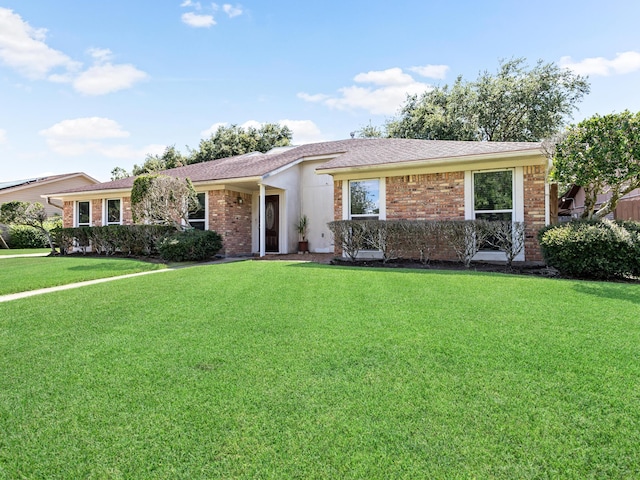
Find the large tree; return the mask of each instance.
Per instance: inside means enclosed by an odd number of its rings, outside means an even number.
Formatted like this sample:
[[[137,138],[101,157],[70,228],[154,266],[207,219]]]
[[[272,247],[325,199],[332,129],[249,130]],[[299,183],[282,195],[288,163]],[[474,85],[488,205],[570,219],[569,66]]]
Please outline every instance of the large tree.
[[[197,195],[189,179],[183,179],[166,175],[147,174],[138,176],[134,182],[131,194],[132,213],[134,221],[150,224],[173,225],[177,230],[184,230],[189,228],[189,213],[197,210],[199,206]]]
[[[523,58],[501,61],[496,74],[485,71],[474,81],[465,81],[460,75],[452,86],[437,87],[419,96],[409,96],[402,108],[399,117],[386,123],[387,135],[391,137],[449,140],[522,141],[539,141],[552,135],[563,127],[584,95],[588,94],[590,88],[586,78],[575,74],[552,63],[539,62],[531,69]]]
[[[40,231],[45,235],[53,253],[56,253],[51,234],[47,227],[48,216],[43,205],[38,202],[32,203],[20,201],[12,201],[0,204],[0,223],[11,225],[22,225],[32,227]]]
[[[596,115],[569,128],[563,140],[556,145],[553,161],[552,177],[561,184],[569,185],[573,184],[583,187],[585,195],[585,209],[581,217],[589,219],[600,219],[614,210],[619,200],[625,195],[640,186],[640,113],[632,114],[628,110],[618,114]],[[598,196],[604,193],[610,198],[596,209]]]
[[[198,150],[192,150],[189,158],[188,163],[196,163],[213,160],[257,151],[264,153],[275,147],[291,145],[292,133],[290,129],[277,123],[265,123],[258,128],[252,127],[243,128],[237,125],[221,126],[207,139],[201,139]]]

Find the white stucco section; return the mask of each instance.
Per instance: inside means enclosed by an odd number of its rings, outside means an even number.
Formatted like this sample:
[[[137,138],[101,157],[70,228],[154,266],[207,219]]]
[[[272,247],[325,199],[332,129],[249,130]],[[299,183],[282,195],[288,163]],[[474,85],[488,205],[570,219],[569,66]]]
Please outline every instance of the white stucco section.
[[[309,162],[300,164],[301,181],[300,185],[301,193],[301,214],[306,215],[309,221],[308,238],[310,251],[320,253],[333,253],[332,237],[327,224],[334,220],[334,207],[333,176],[326,174],[316,174],[314,170],[325,161]]]

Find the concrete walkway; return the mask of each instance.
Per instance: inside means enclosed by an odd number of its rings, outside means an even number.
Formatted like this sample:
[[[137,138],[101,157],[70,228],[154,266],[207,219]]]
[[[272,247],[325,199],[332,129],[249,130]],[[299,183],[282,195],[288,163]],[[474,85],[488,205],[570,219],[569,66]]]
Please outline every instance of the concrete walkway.
[[[47,293],[79,288],[85,286],[108,282],[128,278],[177,270],[205,265],[228,263],[238,261],[246,260],[246,258],[224,258],[214,261],[195,264],[182,266],[171,267],[163,269],[136,273],[79,282],[57,286],[28,291],[4,295],[0,295],[0,303]],[[40,254],[31,254],[28,256],[35,256]]]
[[[11,258],[32,257],[43,257],[47,256],[51,253],[49,252],[45,252],[47,253],[39,253],[25,254],[5,255],[0,255],[0,260],[7,258]]]

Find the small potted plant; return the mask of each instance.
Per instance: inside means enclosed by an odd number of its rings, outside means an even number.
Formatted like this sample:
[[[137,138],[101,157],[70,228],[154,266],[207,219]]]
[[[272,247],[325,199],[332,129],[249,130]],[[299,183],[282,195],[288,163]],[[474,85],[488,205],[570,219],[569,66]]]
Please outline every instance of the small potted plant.
[[[299,219],[296,225],[296,229],[299,235],[298,251],[299,255],[301,253],[309,252],[308,241],[306,238],[308,227],[308,218],[306,215],[302,215]]]

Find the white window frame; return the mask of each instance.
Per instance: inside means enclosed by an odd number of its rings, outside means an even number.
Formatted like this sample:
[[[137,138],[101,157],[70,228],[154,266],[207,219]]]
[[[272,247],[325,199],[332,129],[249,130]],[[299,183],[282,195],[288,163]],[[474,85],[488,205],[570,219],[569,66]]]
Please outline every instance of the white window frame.
[[[511,170],[513,173],[512,177],[513,187],[513,202],[511,210],[500,210],[494,212],[512,212],[512,222],[524,222],[524,174],[523,167],[513,167],[509,168],[499,168],[479,170],[473,170],[465,171],[465,219],[470,220],[475,219],[476,212],[474,202],[474,173],[488,173],[498,171],[506,171]],[[473,260],[484,261],[506,261],[506,256],[504,252],[496,251],[479,251],[473,258]],[[515,257],[515,261],[525,261],[525,253],[524,249]],[[479,212],[491,213],[495,211],[481,211]]]
[[[356,178],[343,181],[342,189],[343,207],[343,220],[349,220],[361,218],[373,217],[374,215],[365,214],[352,216],[351,213],[351,197],[350,188],[351,182],[372,181],[378,181],[379,207],[378,220],[386,220],[386,177],[367,178]],[[382,252],[379,250],[363,250],[358,253],[357,258],[368,259],[382,259]],[[344,252],[342,256],[346,255]]]
[[[122,198],[108,198],[103,200],[103,225],[122,225],[123,219],[123,203]],[[120,211],[119,218],[118,222],[109,222],[108,215],[109,217],[108,206],[109,201],[120,201]]]
[[[91,200],[84,200],[80,201],[76,201],[74,205],[74,226],[77,227],[87,226],[91,226],[92,216],[92,204]],[[79,214],[79,205],[82,203],[87,203],[89,207],[88,211],[89,215],[89,219],[88,223],[80,223]]]
[[[202,223],[204,226],[204,230],[208,230],[209,227],[208,222],[209,213],[208,196],[208,192],[196,192],[198,196],[199,195],[204,195],[204,218],[202,219],[189,220],[188,224],[191,225],[192,221],[194,223]]]

